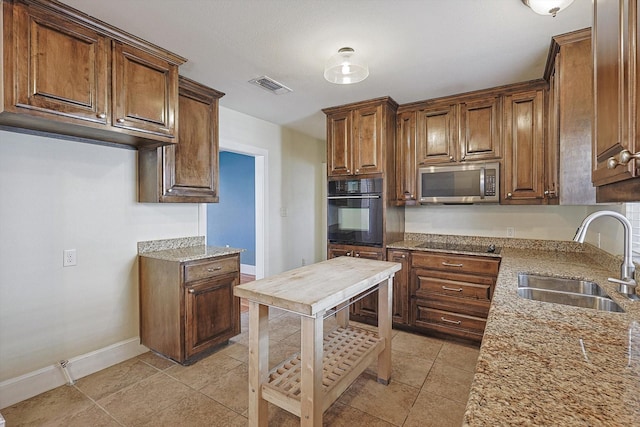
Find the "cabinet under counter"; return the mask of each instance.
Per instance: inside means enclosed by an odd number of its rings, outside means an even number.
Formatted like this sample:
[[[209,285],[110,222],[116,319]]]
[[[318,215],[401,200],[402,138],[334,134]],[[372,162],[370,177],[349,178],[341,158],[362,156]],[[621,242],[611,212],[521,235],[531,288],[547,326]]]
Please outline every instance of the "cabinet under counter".
[[[240,282],[240,250],[236,249],[201,246],[144,253],[139,255],[140,333],[141,344],[179,363],[186,365],[193,363],[233,337],[240,333],[240,299],[233,296],[233,290]]]

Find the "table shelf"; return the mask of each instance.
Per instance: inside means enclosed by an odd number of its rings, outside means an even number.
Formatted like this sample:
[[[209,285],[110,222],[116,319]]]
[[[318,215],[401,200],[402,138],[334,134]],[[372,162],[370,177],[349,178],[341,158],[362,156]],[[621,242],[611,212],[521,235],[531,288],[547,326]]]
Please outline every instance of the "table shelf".
[[[385,340],[379,336],[376,332],[351,326],[337,328],[327,334],[323,341],[323,373],[322,377],[323,411],[327,409],[351,383],[359,375],[372,363],[385,348]],[[262,384],[262,394],[264,399],[300,417],[301,385],[301,356],[298,352],[282,362],[269,372],[268,382]]]

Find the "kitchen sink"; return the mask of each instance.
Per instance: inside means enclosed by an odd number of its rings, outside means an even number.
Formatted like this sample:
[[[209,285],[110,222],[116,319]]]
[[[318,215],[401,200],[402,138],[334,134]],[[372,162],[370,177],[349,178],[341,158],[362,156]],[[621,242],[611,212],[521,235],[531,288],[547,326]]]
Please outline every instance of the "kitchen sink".
[[[549,276],[542,276],[523,273],[518,273],[518,288],[517,292],[519,296],[524,298],[543,302],[560,304],[605,311],[614,312],[624,312],[624,310],[614,301],[607,294],[597,283],[576,279],[571,279]]]

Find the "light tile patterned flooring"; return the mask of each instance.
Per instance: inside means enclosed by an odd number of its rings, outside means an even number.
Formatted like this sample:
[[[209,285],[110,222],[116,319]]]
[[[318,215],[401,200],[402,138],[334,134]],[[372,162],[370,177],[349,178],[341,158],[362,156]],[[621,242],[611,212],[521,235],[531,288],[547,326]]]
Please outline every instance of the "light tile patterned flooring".
[[[188,367],[182,366],[149,352],[78,380],[74,386],[63,386],[1,410],[8,426],[92,426],[247,426],[248,374],[248,312],[242,316],[242,333],[211,355]],[[373,366],[363,373],[324,414],[324,426],[406,426],[461,426],[478,352],[477,347],[394,330],[392,342],[392,382],[387,386],[377,383]],[[298,316],[279,310],[271,310],[270,361],[271,368],[287,355],[299,351],[300,323]],[[298,426],[298,418],[274,406],[269,405],[269,426]],[[328,318],[325,329],[333,326]]]

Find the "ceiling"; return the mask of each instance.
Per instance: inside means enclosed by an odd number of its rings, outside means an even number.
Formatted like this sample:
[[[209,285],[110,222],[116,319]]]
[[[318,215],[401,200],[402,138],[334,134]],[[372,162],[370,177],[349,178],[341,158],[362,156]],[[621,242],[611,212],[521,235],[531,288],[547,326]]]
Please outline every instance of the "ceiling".
[[[319,139],[325,139],[325,118],[322,108],[389,95],[400,104],[523,81],[542,78],[551,36],[591,26],[592,18],[592,0],[578,0],[555,17],[537,15],[518,0],[107,0],[61,0],[66,4],[187,58],[188,62],[181,66],[181,74],[225,93],[219,105],[274,123],[292,128]],[[340,48],[350,46],[367,60],[371,74],[365,81],[352,85],[334,85],[323,80],[324,62]],[[292,89],[292,93],[277,96],[247,82],[251,79],[266,75]]]

